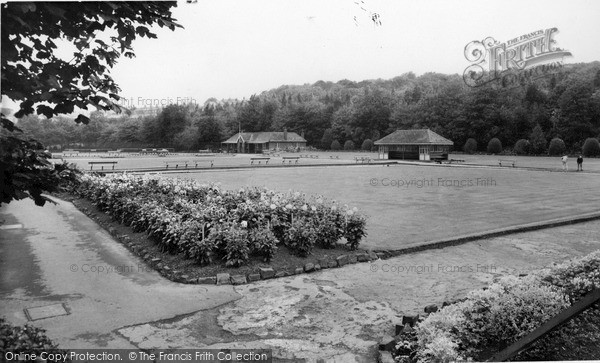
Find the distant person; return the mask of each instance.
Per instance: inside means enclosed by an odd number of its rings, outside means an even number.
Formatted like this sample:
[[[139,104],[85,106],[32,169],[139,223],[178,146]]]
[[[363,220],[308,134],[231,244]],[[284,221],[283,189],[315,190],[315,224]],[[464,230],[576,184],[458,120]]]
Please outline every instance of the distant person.
[[[568,171],[568,164],[567,166],[568,157],[567,155],[563,155],[563,157],[561,159],[562,163],[563,171]]]
[[[583,161],[583,159],[582,155],[579,155],[577,159],[577,171],[583,171],[582,165]]]

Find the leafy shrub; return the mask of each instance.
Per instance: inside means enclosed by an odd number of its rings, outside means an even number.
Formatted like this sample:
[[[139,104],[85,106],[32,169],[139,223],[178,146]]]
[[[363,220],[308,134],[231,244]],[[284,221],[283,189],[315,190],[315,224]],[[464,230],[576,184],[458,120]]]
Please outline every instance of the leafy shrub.
[[[344,144],[344,150],[353,150],[355,149],[355,145],[353,141],[351,140],[347,140]]]
[[[259,255],[264,256],[267,261],[270,261],[274,255],[277,249],[277,240],[273,232],[269,229],[265,227],[250,230],[248,235],[249,241],[251,248],[252,253]]]
[[[4,357],[6,352],[11,352],[17,354],[22,353],[26,353],[30,354],[34,353],[38,355],[44,352],[51,354],[67,354],[69,351],[59,349],[57,344],[53,343],[51,339],[46,336],[46,330],[29,325],[19,326],[15,326],[5,321],[5,318],[0,318],[0,356]],[[72,361],[67,355],[67,362]],[[34,362],[32,359],[28,362]]]
[[[600,249],[583,257],[562,263],[555,266],[551,269],[540,272],[541,279],[543,283],[560,288],[567,294],[572,302],[578,300],[586,294],[591,291],[593,287],[600,287]]]
[[[361,239],[366,235],[365,224],[366,226],[366,220],[362,217],[356,214],[356,210],[348,210],[346,217],[346,225],[344,231],[344,237],[346,238],[348,246],[350,250],[355,250],[357,249]]]
[[[325,248],[335,248],[338,242],[342,236],[344,230],[343,226],[344,222],[342,217],[340,215],[330,214],[324,213],[315,226],[317,230],[318,240],[317,242],[320,247]]]
[[[534,330],[550,318],[580,299],[595,288],[600,287],[600,249],[584,257],[569,261],[522,278],[507,276],[481,290],[471,292],[465,300],[448,306],[420,321],[413,332],[405,334],[396,347],[398,354],[416,356],[419,362],[447,362],[457,360],[481,359],[493,349],[508,345]],[[596,327],[600,321],[600,309],[592,308],[562,327],[538,341],[520,356],[534,360],[550,357],[564,346],[577,347],[583,337],[587,337],[591,332],[581,330],[578,326]],[[594,337],[600,337],[600,329],[593,328]]]
[[[316,230],[323,238],[319,241],[324,245],[335,248],[342,235],[353,241],[350,245],[354,249],[365,234],[366,219],[358,214],[351,218],[352,223],[347,223],[349,213],[355,213],[346,206],[341,208],[319,196],[307,198],[305,194],[297,192],[284,194],[261,188],[242,188],[237,191],[222,191],[218,186],[201,184],[192,180],[183,180],[157,176],[136,176],[125,174],[114,174],[106,177],[83,175],[79,186],[74,188],[73,192],[88,199],[116,220],[130,225],[135,232],[147,232],[149,236],[164,251],[182,254],[202,265],[211,263],[216,258],[225,259],[227,266],[238,266],[248,261],[248,255],[261,255],[267,260],[273,257],[278,243],[287,243],[289,230],[293,219],[302,221],[305,227]],[[300,255],[311,250],[303,245],[299,247]]]
[[[436,313],[432,314],[419,324],[416,329],[419,348],[418,357],[422,362],[474,359],[487,358],[479,356],[489,348],[512,343],[535,329],[569,305],[566,296],[554,287],[541,285],[538,279],[534,277],[520,279],[513,276],[507,276],[490,285],[486,290],[477,290],[470,293],[465,301],[448,306]]]
[[[340,150],[341,148],[341,146],[338,140],[333,140],[333,142],[331,144],[330,149],[333,150]]]
[[[465,143],[463,147],[463,151],[468,154],[472,154],[477,151],[477,142],[475,139],[471,138],[469,138]]]
[[[372,140],[368,139],[367,139],[365,140],[364,140],[361,146],[361,149],[365,151],[372,151],[374,144]]]
[[[213,261],[213,257],[215,245],[211,243],[212,241],[207,238],[207,234],[206,225],[196,220],[189,220],[183,224],[183,232],[179,242],[180,250],[184,252],[186,256],[197,261],[201,265],[205,265],[209,264]]]
[[[559,138],[553,138],[550,142],[548,149],[548,154],[553,156],[562,155],[565,153],[566,148],[565,144],[563,140]]]
[[[587,138],[583,146],[582,151],[583,155],[588,157],[593,156],[600,156],[600,142],[595,138]]]
[[[515,143],[514,150],[517,155],[525,155],[529,154],[530,147],[530,143],[528,140],[524,139],[520,139]]]
[[[232,224],[224,234],[226,257],[226,266],[237,267],[246,263],[249,258],[250,249],[248,245],[248,233],[247,229],[243,228],[236,224]]]
[[[493,154],[497,154],[501,153],[503,149],[501,141],[497,138],[492,138],[488,143],[487,148],[487,152]]]
[[[530,136],[530,151],[534,154],[545,154],[547,147],[547,141],[543,131],[540,125],[536,125],[533,130]]]
[[[312,250],[316,243],[318,236],[317,231],[313,223],[305,218],[295,218],[286,232],[284,241],[285,245],[289,248],[296,254],[302,257],[305,257],[311,254]]]

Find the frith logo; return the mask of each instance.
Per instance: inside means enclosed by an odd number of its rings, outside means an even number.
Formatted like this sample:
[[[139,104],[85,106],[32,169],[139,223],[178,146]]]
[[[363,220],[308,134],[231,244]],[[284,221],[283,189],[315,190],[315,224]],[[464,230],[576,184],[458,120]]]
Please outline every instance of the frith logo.
[[[501,43],[490,37],[480,41],[473,41],[467,44],[464,51],[465,57],[472,64],[466,68],[463,74],[463,78],[466,84],[472,87],[479,87],[487,84],[498,85],[505,87],[524,85],[530,80],[549,75],[562,68],[564,57],[573,56],[570,52],[557,47],[554,37],[558,31],[557,27],[544,30],[538,30]]]

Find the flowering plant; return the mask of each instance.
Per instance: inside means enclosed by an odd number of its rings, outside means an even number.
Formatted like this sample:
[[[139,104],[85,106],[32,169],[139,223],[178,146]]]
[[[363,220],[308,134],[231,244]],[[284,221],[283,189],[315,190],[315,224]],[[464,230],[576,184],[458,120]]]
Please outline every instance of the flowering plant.
[[[130,226],[137,232],[144,231],[166,251],[173,253],[180,253],[203,264],[211,263],[215,256],[225,260],[228,266],[238,266],[248,261],[248,256],[254,254],[263,256],[268,260],[272,258],[279,243],[283,243],[295,253],[304,256],[308,255],[317,242],[324,247],[333,248],[342,237],[346,238],[349,249],[356,249],[362,237],[366,235],[366,218],[347,206],[340,207],[335,201],[328,201],[321,196],[309,197],[299,192],[280,193],[264,188],[244,188],[234,191],[222,190],[218,184],[205,184],[192,180],[185,180],[153,175],[136,176],[127,173],[104,176],[82,175],[79,184],[74,187],[73,192],[92,201],[99,209],[111,215],[118,221]]]

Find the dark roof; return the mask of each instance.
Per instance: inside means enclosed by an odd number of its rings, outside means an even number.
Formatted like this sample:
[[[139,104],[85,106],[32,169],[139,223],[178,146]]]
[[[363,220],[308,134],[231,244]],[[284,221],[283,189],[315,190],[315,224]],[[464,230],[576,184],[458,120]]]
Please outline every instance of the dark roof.
[[[428,144],[433,145],[453,145],[453,142],[428,129],[419,129],[417,130],[398,130],[386,136],[379,140],[375,141],[374,145],[397,145],[401,144],[416,145],[424,145]]]
[[[245,143],[256,144],[260,144],[270,142],[306,142],[306,140],[295,132],[287,132],[287,140],[284,136],[284,132],[243,132],[244,133],[237,133],[222,143],[236,144],[240,134]]]

